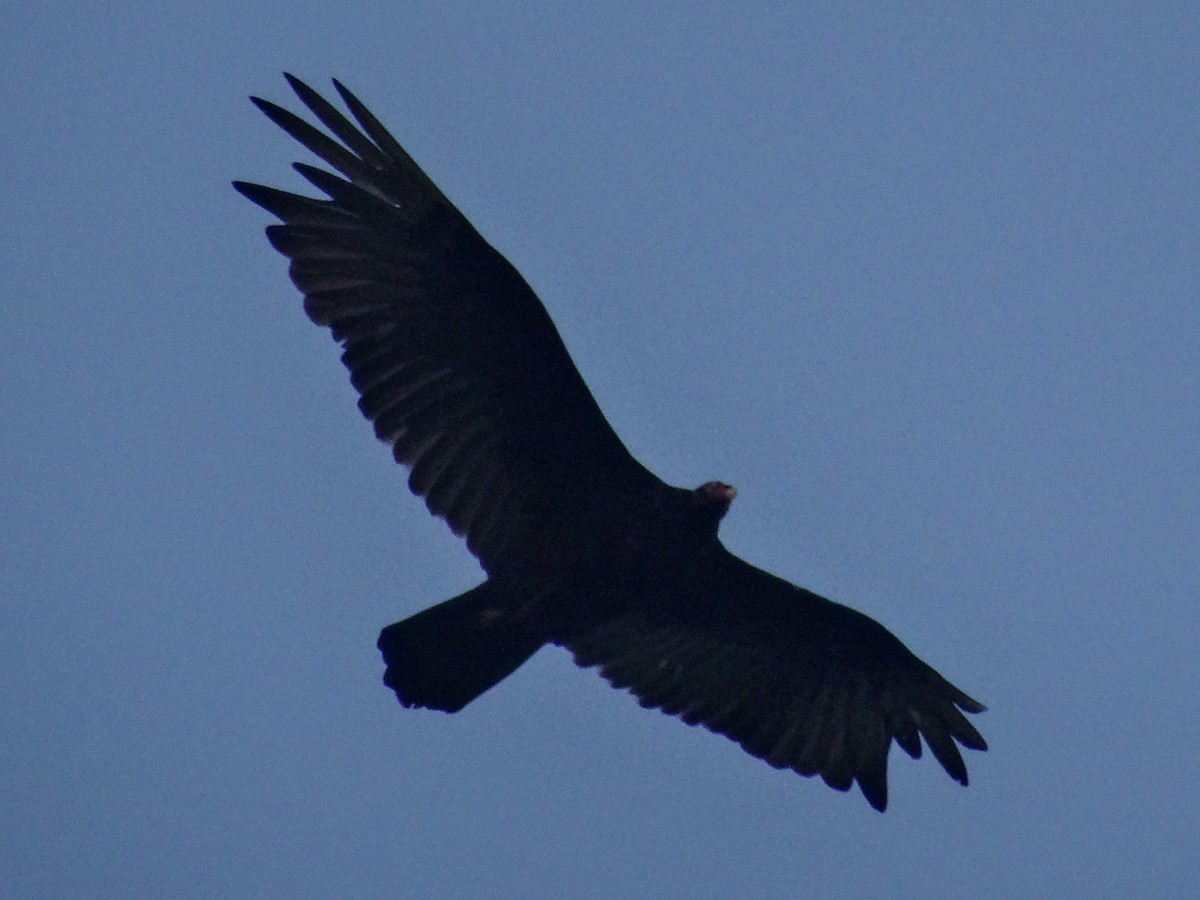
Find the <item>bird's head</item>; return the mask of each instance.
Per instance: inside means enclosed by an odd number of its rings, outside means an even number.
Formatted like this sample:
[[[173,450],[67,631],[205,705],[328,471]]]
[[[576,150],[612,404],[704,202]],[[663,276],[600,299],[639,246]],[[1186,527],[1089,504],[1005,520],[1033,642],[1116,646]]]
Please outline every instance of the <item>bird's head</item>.
[[[701,485],[692,492],[692,498],[693,508],[705,519],[717,523],[724,517],[737,493],[735,487],[720,481],[710,481]]]

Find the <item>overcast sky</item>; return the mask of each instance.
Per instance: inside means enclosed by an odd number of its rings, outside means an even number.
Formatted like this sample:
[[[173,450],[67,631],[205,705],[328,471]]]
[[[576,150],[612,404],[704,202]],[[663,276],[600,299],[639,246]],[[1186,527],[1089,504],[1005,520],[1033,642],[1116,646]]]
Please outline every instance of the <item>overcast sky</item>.
[[[216,3],[30,4],[8,10],[0,36],[0,472],[0,895],[37,898],[710,897],[1196,897],[1200,590],[1200,9],[1193,4],[844,4],[446,3]],[[972,786],[959,788],[934,763],[892,752],[889,812],[752,759],[727,740],[648,712],[552,647],[458,716],[402,710],[380,682],[377,629],[476,584],[482,575],[468,551],[404,489],[405,475],[359,416],[333,341],[309,323],[261,229],[270,219],[228,187],[233,177],[301,188],[287,164],[307,156],[245,101],[250,92],[294,106],[281,69],[326,88],[331,74],[351,85],[544,300],[584,376],[627,446],[660,477],[685,487],[719,477],[740,489],[721,534],[732,550],[767,569],[871,614],[991,711],[974,719],[993,749],[968,755]]]

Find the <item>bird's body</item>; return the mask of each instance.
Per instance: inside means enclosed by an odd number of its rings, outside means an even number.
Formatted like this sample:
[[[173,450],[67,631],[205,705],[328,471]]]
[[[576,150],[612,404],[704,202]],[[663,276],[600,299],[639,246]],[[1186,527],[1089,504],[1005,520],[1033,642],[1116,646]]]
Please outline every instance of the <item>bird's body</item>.
[[[924,740],[951,776],[966,785],[966,770],[955,742],[981,751],[987,745],[963,714],[984,707],[949,683],[873,619],[762,571],[726,551],[717,532],[735,491],[720,481],[689,490],[666,485],[633,458],[612,430],[573,364],[547,312],[516,270],[486,242],[357,99],[335,82],[357,125],[290,75],[291,86],[337,141],[278,106],[255,98],[255,105],[341,175],[299,164],[295,168],[330,198],[322,201],[238,181],[237,190],[282,220],[267,229],[272,245],[291,260],[290,277],[305,296],[306,313],[340,342],[362,411],[410,474],[409,487],[468,544],[488,576],[479,587],[384,629],[378,642],[387,666],[385,681],[403,704],[455,712],[509,674],[547,642],[566,647],[581,666],[596,666],[615,687],[629,688],[642,703],[730,737],[754,755],[845,790],[856,781],[873,807],[887,806],[886,760],[891,740],[916,757]]]

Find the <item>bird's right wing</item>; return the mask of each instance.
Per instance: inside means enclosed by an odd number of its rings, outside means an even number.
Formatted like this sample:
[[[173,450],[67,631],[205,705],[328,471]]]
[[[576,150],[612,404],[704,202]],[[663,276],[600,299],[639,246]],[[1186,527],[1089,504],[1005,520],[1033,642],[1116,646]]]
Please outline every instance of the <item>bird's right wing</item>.
[[[305,310],[316,324],[328,327],[344,349],[342,358],[360,395],[359,406],[381,439],[393,446],[395,459],[412,469],[409,484],[433,513],[447,520],[490,572],[515,554],[536,552],[547,539],[586,539],[589,526],[620,516],[618,497],[666,488],[630,455],[605,419],[570,358],[546,310],[518,272],[486,242],[358,99],[334,82],[357,125],[299,80],[287,75],[293,89],[329,134],[270,102],[251,98],[270,119],[340,174],[297,163],[295,168],[329,198],[314,199],[247,182],[234,182],[240,192],[283,222],[266,229],[271,244],[291,261],[290,276],[305,298]]]
[[[657,709],[731,738],[749,753],[778,768],[790,768],[805,776],[821,775],[828,785],[844,792],[856,781],[870,805],[881,811],[887,806],[887,757],[893,739],[914,759],[921,755],[922,738],[951,777],[965,786],[969,777],[957,744],[984,751],[987,743],[962,713],[983,712],[984,706],[961,691],[917,657],[880,624],[858,612],[790,584],[722,551],[723,558],[706,591],[654,602],[564,640],[580,666],[596,666],[615,688],[628,688],[644,707]]]

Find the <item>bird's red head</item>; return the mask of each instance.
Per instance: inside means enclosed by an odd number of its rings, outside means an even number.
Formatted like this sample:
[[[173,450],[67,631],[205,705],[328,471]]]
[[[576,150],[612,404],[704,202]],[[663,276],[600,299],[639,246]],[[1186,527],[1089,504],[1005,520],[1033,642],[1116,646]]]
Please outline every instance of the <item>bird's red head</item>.
[[[701,509],[718,520],[724,516],[737,493],[734,487],[726,483],[718,481],[709,481],[696,488],[693,492],[693,501],[697,508]]]

